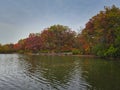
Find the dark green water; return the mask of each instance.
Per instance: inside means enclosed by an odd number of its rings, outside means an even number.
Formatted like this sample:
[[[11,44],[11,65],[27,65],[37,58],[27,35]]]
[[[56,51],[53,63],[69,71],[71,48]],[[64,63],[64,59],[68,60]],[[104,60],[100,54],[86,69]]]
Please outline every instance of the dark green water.
[[[85,58],[80,58],[76,56],[31,56],[15,54],[0,54],[0,90],[120,90],[120,60],[114,61],[116,60],[105,60],[101,59]]]

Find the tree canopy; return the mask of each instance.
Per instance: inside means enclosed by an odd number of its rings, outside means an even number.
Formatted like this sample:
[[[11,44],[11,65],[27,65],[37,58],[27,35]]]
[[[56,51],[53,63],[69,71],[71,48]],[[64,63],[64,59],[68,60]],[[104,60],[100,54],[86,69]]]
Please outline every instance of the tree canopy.
[[[100,11],[100,13],[91,18],[86,25],[85,29],[83,30],[81,35],[79,36],[83,38],[84,38],[86,42],[88,45],[88,52],[91,53],[95,54],[99,56],[111,56],[113,57],[120,56],[120,9],[113,5],[112,7],[105,7],[105,10],[104,11]]]
[[[72,51],[76,54],[92,54],[97,55],[101,57],[120,57],[120,9],[114,5],[111,7],[105,7],[103,11],[101,11],[96,15],[91,18],[86,24],[85,28],[83,29],[81,33],[77,33],[69,28],[68,26],[60,25],[54,25],[49,27],[45,29],[40,33],[30,33],[28,37],[24,39],[19,40],[16,44],[12,44],[0,45],[0,52],[12,52],[16,51],[23,52],[30,52],[34,53],[43,52],[72,52]]]
[[[66,26],[60,25],[54,25],[50,27],[45,29],[40,33],[31,33],[26,39],[18,41],[18,43],[16,45],[16,49],[19,50],[34,52],[59,52],[70,51],[74,48],[74,44],[76,33]]]

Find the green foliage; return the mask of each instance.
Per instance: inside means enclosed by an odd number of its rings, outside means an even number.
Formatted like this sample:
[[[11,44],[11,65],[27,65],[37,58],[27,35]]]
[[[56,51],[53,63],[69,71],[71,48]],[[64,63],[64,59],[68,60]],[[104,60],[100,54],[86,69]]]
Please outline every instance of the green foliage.
[[[105,46],[101,44],[97,44],[93,49],[93,53],[97,55],[97,56],[104,57],[116,57],[117,48],[115,48],[112,44],[109,48],[105,48]]]
[[[96,44],[92,49],[92,53],[96,55],[101,57],[105,57],[105,54],[106,50],[104,45],[102,44]]]
[[[11,53],[15,52],[14,45],[15,44],[6,44],[4,45],[0,45],[0,53]]]
[[[118,48],[115,48],[112,44],[107,50],[105,53],[105,56],[116,57],[116,53]]]
[[[40,53],[49,53],[49,50],[42,50],[40,51],[38,52]]]
[[[81,51],[77,49],[73,49],[72,52],[73,55],[82,54],[79,52]]]
[[[18,53],[24,54],[25,51],[21,50],[19,50]]]

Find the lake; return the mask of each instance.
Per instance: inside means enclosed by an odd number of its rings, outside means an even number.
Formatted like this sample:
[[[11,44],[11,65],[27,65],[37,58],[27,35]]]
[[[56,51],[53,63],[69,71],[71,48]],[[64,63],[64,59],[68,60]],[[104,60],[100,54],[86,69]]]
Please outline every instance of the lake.
[[[81,58],[77,56],[42,56],[32,55],[12,54],[0,54],[0,90],[120,90],[120,60],[107,60],[95,58]]]

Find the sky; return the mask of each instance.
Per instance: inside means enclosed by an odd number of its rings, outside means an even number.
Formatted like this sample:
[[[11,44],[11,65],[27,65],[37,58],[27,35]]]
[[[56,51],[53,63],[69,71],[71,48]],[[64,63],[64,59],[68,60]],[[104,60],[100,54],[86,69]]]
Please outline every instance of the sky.
[[[75,31],[79,31],[81,27],[84,28],[86,23],[90,20],[89,19],[98,13],[100,12],[98,11],[104,10],[104,6],[112,6],[113,4],[117,6],[118,7],[120,7],[120,0],[0,0],[0,43],[2,44],[11,43],[15,43],[19,40],[28,37],[29,33],[38,33],[42,31],[42,30],[51,26],[52,25],[58,24],[67,26],[73,30]]]

